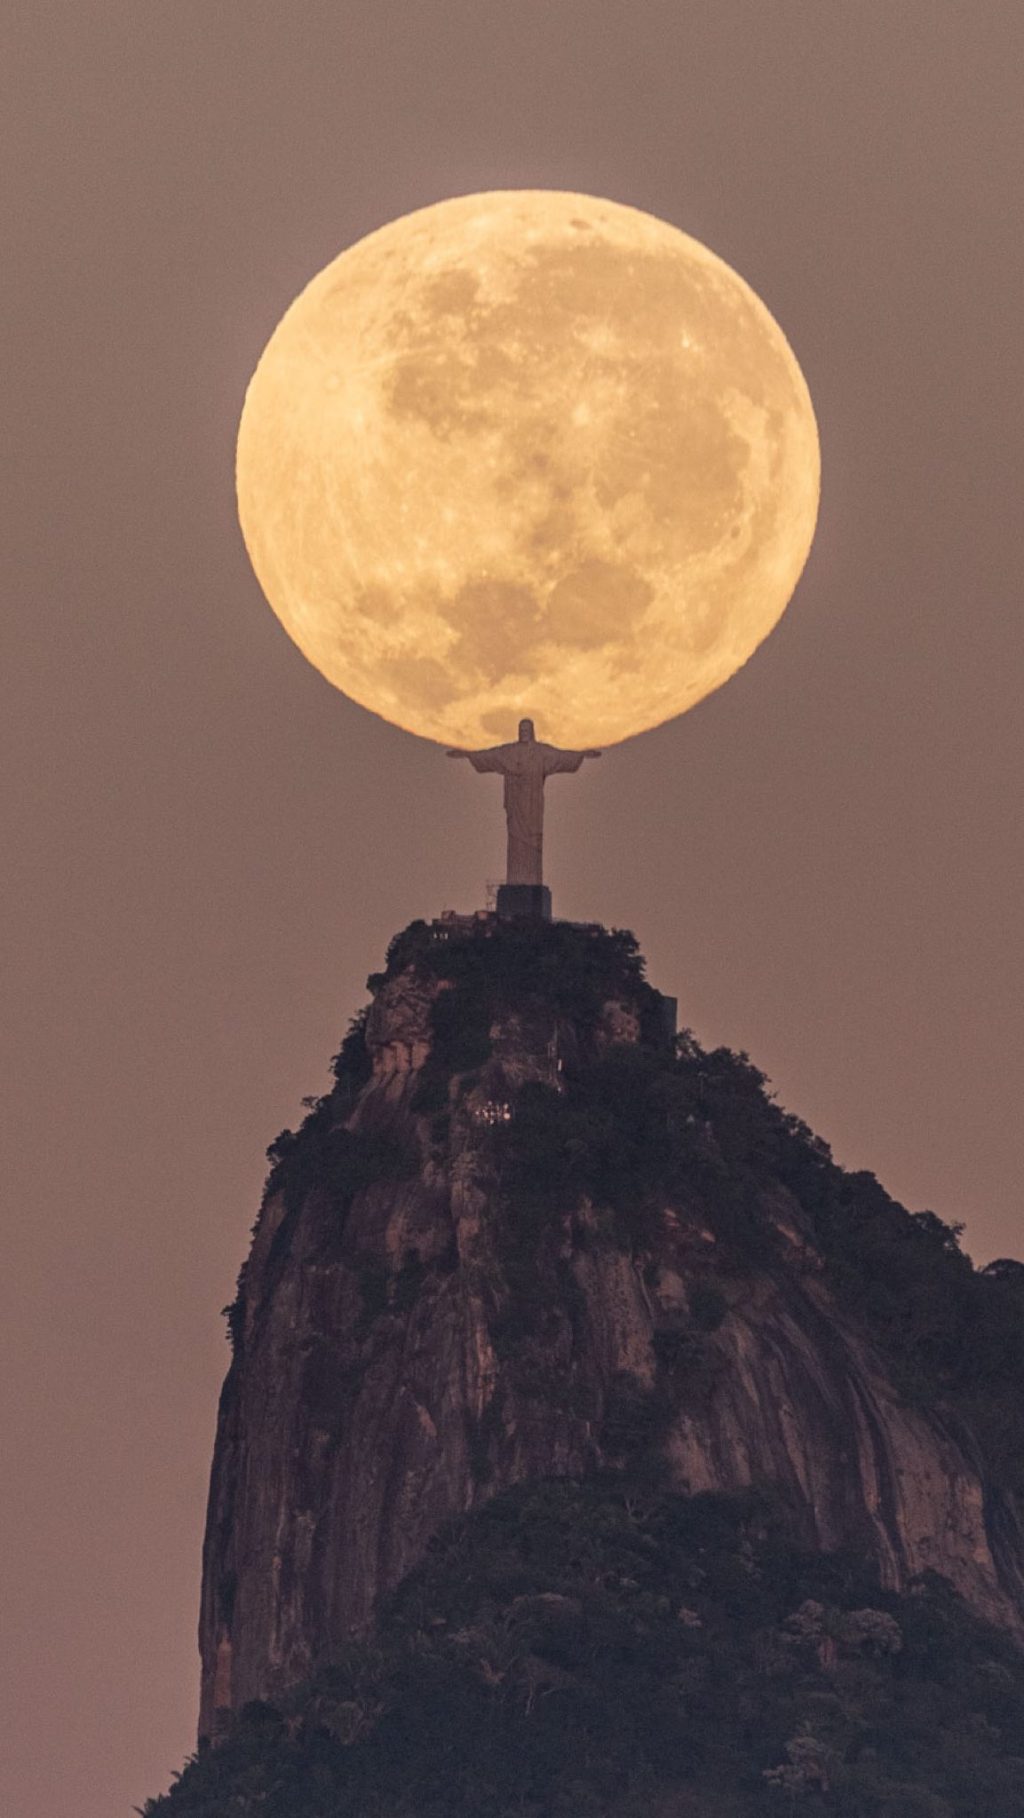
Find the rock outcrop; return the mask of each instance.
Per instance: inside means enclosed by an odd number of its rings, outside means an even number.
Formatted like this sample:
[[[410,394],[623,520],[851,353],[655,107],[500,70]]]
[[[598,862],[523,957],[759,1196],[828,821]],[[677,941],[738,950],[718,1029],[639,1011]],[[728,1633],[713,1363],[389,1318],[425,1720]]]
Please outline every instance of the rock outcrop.
[[[1024,1547],[1011,1498],[989,1487],[972,1430],[939,1405],[915,1404],[897,1389],[885,1351],[832,1292],[809,1198],[752,1147],[741,1170],[723,1134],[723,1100],[696,1048],[675,1059],[628,940],[596,929],[416,926],[396,943],[366,1019],[341,1050],[335,1086],[296,1136],[280,1140],[231,1321],[235,1349],[220,1408],[204,1554],[201,1733],[215,1733],[218,1711],[277,1696],[370,1626],[375,1599],[409,1572],[444,1521],[522,1480],[644,1464],[681,1490],[774,1486],[809,1546],[873,1554],[886,1584],[901,1589],[926,1570],[942,1573],[980,1614],[1021,1628]],[[808,1170],[825,1153],[808,1137]]]

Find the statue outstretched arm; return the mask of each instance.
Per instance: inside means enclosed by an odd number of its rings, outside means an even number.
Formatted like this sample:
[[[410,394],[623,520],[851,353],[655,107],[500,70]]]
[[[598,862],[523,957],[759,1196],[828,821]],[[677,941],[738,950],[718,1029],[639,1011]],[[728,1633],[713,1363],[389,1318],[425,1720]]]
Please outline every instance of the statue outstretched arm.
[[[448,749],[446,756],[454,758],[466,758],[476,771],[482,773],[490,772],[505,773],[508,767],[506,757],[506,747],[500,746],[476,751],[459,748]]]
[[[597,758],[603,755],[602,750],[591,748],[579,751],[563,751],[556,748],[550,748],[545,754],[544,770],[546,775],[560,773],[574,773],[580,768],[584,760],[590,758]]]

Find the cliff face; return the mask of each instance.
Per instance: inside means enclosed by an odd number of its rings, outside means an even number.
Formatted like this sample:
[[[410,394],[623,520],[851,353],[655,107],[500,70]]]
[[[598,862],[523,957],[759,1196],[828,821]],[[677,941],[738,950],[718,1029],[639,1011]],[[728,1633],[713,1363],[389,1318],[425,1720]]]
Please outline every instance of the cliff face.
[[[745,1100],[730,1111],[731,1150],[722,1137],[723,1099],[710,1057],[674,1059],[658,1026],[657,1004],[625,946],[598,930],[504,930],[486,923],[474,931],[421,930],[398,945],[365,1023],[340,1056],[338,1085],[276,1157],[231,1321],[236,1349],[221,1401],[208,1516],[201,1615],[202,1734],[215,1731],[217,1710],[279,1695],[369,1625],[374,1600],[420,1561],[430,1538],[446,1520],[522,1480],[642,1465],[684,1491],[776,1485],[809,1546],[870,1552],[894,1589],[929,1569],[945,1575],[980,1614],[1021,1629],[1024,1551],[1011,1497],[988,1488],[972,1431],[946,1409],[898,1393],[883,1351],[829,1289],[812,1206],[746,1135],[742,1170],[734,1158]],[[808,1138],[808,1181],[827,1165]]]

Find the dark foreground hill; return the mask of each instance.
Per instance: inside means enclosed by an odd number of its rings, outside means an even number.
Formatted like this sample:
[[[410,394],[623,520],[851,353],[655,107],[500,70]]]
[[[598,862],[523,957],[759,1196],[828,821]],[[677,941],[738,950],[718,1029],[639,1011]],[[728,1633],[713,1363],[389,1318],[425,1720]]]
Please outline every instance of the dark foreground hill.
[[[222,1397],[204,1557],[202,1734],[222,1743],[187,1770],[167,1813],[354,1814],[749,1811],[1024,1814],[1018,1747],[1024,1554],[1019,1495],[1024,1484],[1024,1268],[1007,1262],[976,1273],[948,1225],[894,1204],[870,1175],[847,1175],[804,1126],[778,1108],[747,1058],[671,1038],[631,936],[571,926],[484,920],[407,929],[336,1060],[334,1087],[273,1148],[266,1194],[229,1323],[235,1353]],[[952,1758],[988,1762],[988,1780],[953,1773]]]
[[[903,1596],[881,1590],[876,1576],[850,1556],[805,1555],[793,1544],[783,1512],[758,1495],[678,1497],[633,1478],[523,1485],[449,1528],[387,1606],[373,1641],[352,1646],[312,1681],[271,1704],[255,1703],[241,1713],[227,1742],[198,1756],[168,1797],[145,1808],[151,1818],[453,1818],[736,1818],[799,1812],[802,1818],[1018,1818],[1024,1807],[1024,1658],[1012,1641],[976,1619],[940,1580],[925,1581]]]

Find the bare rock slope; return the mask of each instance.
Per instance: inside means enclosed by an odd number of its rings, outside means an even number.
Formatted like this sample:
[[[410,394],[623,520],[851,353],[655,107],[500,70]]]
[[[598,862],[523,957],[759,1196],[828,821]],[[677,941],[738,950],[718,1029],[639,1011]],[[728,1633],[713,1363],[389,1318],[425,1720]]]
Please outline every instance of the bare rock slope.
[[[878,1297],[933,1280],[948,1325],[950,1296],[1006,1296],[1005,1282],[978,1277],[939,1221],[894,1207],[870,1177],[842,1175],[821,1143],[772,1104],[746,1060],[670,1039],[630,937],[570,926],[501,925],[489,918],[468,926],[414,926],[394,942],[367,1016],[353,1030],[335,1064],[336,1084],[297,1133],[280,1139],[230,1323],[235,1349],[220,1408],[204,1554],[201,1733],[215,1731],[218,1711],[282,1693],[370,1625],[375,1598],[407,1574],[445,1520],[522,1480],[629,1466],[690,1492],[765,1484],[785,1499],[808,1546],[871,1553],[892,1588],[935,1570],[991,1621],[1022,1629],[1024,1546],[1013,1488],[993,1472],[968,1390],[938,1364],[928,1385]],[[1006,1387],[996,1379],[983,1399],[990,1414]]]

